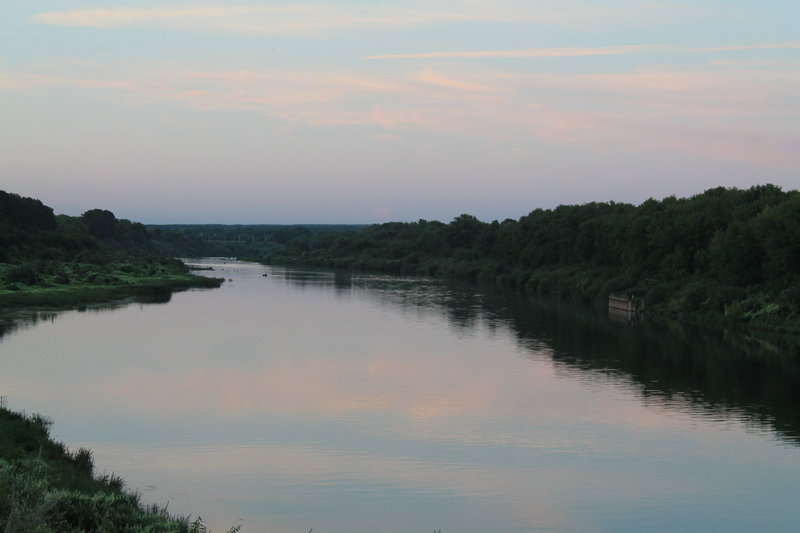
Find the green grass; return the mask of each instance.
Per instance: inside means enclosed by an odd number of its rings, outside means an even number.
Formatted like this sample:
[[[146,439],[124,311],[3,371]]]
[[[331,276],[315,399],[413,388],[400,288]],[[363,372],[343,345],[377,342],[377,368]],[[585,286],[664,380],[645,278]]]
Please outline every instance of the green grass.
[[[39,415],[28,416],[0,407],[0,530],[6,533],[85,533],[101,531],[127,533],[204,533],[208,530],[200,518],[193,520],[189,517],[172,517],[164,507],[143,504],[138,494],[125,490],[123,481],[117,476],[94,476],[91,451],[84,449],[70,451],[62,444],[51,439],[49,435],[51,421]],[[236,532],[239,528],[232,528],[229,533]]]
[[[21,306],[66,308],[97,303],[106,303],[133,297],[168,297],[172,292],[192,288],[215,288],[220,286],[224,280],[220,278],[211,278],[187,274],[163,274],[158,276],[121,278],[117,284],[77,283],[72,284],[26,285],[6,285],[0,288],[0,306],[17,307]]]

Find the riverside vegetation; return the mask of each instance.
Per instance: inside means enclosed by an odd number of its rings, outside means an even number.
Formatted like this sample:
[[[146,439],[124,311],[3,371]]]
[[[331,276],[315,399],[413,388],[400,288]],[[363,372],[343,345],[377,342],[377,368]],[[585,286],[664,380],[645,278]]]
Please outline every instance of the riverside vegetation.
[[[221,227],[223,238],[209,238],[208,226],[150,227],[117,218],[107,210],[89,210],[80,217],[57,216],[39,201],[0,191],[0,305],[73,305],[140,295],[160,297],[177,288],[207,284],[214,287],[223,281],[191,276],[183,264],[166,256],[204,254],[223,245],[226,255],[257,256],[265,263],[305,265],[454,278],[487,283],[531,293],[589,302],[604,302],[610,292],[627,292],[646,298],[648,312],[673,316],[712,326],[738,325],[800,332],[800,193],[762,184],[745,190],[716,188],[689,198],[651,199],[637,206],[611,202],[538,209],[516,220],[485,222],[464,214],[447,224],[435,221],[381,224],[356,228],[341,226],[312,230],[302,227]],[[163,508],[142,506],[136,495],[126,492],[120,479],[113,476],[94,477],[90,451],[71,452],[48,438],[49,421],[39,416],[23,416],[0,407],[0,527],[5,531],[204,531],[202,521],[170,518]]]
[[[711,327],[736,326],[800,332],[800,191],[783,191],[775,185],[759,185],[748,189],[716,188],[688,198],[650,199],[638,206],[612,202],[562,206],[552,209],[537,209],[519,219],[487,223],[465,213],[447,224],[438,221],[396,222],[374,225],[358,231],[307,234],[270,246],[260,258],[265,263],[354,269],[399,274],[426,275],[485,282],[530,293],[604,304],[610,292],[625,292],[645,299],[648,313],[670,316]]]
[[[93,209],[79,217],[55,216],[52,209],[38,200],[0,191],[0,307],[34,306],[65,307],[111,301],[132,297],[164,300],[174,290],[192,287],[218,287],[223,280],[192,275],[183,263],[165,256],[176,246],[175,238],[165,243],[150,234],[142,224],[117,219],[109,210]],[[122,479],[114,476],[94,476],[91,451],[83,449],[73,452],[49,438],[50,421],[39,415],[27,416],[7,410],[0,400],[0,529],[6,533],[36,533],[113,531],[126,532],[204,533],[206,529],[202,521],[170,516],[163,507],[141,505],[138,495],[124,490]]]
[[[165,241],[147,230],[143,224],[117,218],[108,210],[93,209],[78,217],[62,215],[55,216],[52,209],[38,200],[0,191],[0,306],[56,306],[61,307],[111,301],[133,296],[165,298],[174,290],[192,287],[218,287],[224,280],[193,275],[181,261],[168,256],[176,246],[175,239]]]
[[[143,505],[138,494],[125,490],[123,481],[115,475],[94,476],[91,451],[84,449],[70,451],[62,444],[51,439],[49,435],[50,421],[39,415],[24,416],[0,406],[0,529],[6,533],[76,533],[101,531],[127,533],[206,533],[206,528],[202,520],[171,516],[164,507]],[[234,533],[239,528],[232,528],[228,533]]]

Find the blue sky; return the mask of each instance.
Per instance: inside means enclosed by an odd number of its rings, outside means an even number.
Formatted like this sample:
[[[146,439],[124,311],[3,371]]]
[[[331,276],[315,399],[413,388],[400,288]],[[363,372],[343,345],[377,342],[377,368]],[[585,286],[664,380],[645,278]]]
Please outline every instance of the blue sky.
[[[0,15],[0,188],[41,199],[60,213],[77,214],[97,206],[141,222],[308,223],[431,219],[448,220],[465,211],[485,220],[516,218],[538,207],[606,200],[642,202],[645,198],[696,194],[712,186],[748,186],[769,181],[792,190],[800,185],[800,5],[795,1],[472,1],[468,0],[297,2],[237,0],[212,2],[85,0],[68,2],[28,0],[5,2]]]

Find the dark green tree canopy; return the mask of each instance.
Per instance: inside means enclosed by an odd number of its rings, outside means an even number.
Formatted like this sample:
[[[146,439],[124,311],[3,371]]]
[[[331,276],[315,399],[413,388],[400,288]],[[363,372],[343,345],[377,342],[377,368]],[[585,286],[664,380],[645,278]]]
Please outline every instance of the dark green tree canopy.
[[[447,224],[425,221],[374,225],[358,232],[340,234],[336,239],[320,234],[296,247],[291,241],[263,257],[264,262],[289,263],[479,280],[541,294],[565,295],[599,302],[614,291],[627,291],[645,297],[651,310],[659,304],[670,312],[716,313],[745,321],[792,324],[800,331],[800,191],[786,191],[769,184],[743,189],[718,187],[687,198],[650,199],[638,205],[610,202],[564,205],[551,209],[536,209],[519,219],[487,223],[464,213]]]
[[[17,194],[0,191],[0,225],[6,225],[23,229],[30,228],[45,230],[53,230],[56,226],[56,222],[53,209],[45,205],[40,201],[35,199],[21,196]]]
[[[110,239],[116,237],[119,232],[119,222],[113,213],[107,210],[99,209],[92,209],[82,214],[81,218],[87,226],[89,234],[99,239]]]

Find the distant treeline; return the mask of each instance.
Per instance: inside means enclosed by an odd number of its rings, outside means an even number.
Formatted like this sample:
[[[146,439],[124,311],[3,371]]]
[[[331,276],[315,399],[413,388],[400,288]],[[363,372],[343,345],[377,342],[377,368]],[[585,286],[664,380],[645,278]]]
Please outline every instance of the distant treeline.
[[[173,258],[176,240],[163,241],[149,232],[143,224],[117,218],[111,211],[93,208],[79,216],[55,215],[52,208],[35,199],[0,191],[0,304],[70,304],[112,299],[131,293],[154,290],[161,291],[193,284],[219,284],[208,279],[189,275],[185,265]]]
[[[53,209],[38,200],[0,191],[0,263],[15,263],[34,260],[70,260],[79,255],[88,257],[95,253],[106,253],[110,250],[140,251],[152,251],[144,225],[126,220],[118,220],[110,211],[95,209],[86,212],[80,217],[53,214]]]
[[[320,233],[336,233],[361,230],[368,225],[346,225],[324,224],[290,225],[262,224],[258,225],[187,224],[186,224],[172,224],[168,225],[147,225],[148,230],[166,247],[171,243],[173,248],[180,255],[196,257],[206,256],[235,257],[242,259],[256,259],[266,253],[275,249],[281,249],[288,243],[298,244],[311,241],[314,236]]]
[[[109,210],[93,209],[78,217],[58,215],[39,201],[0,191],[0,293],[27,288],[81,284],[126,285],[148,277],[170,277],[183,267],[169,256],[232,256],[272,263],[443,277],[491,283],[516,290],[592,302],[603,302],[611,292],[625,292],[644,298],[650,312],[681,316],[709,324],[739,323],[800,331],[800,191],[783,191],[775,185],[759,185],[748,189],[718,188],[687,198],[650,199],[639,205],[605,202],[535,210],[522,218],[487,223],[465,213],[448,223],[422,220],[410,223],[395,222],[368,226],[344,225],[170,225],[147,226],[115,217]]]
[[[400,274],[430,275],[488,282],[536,294],[549,294],[589,301],[604,301],[611,292],[627,292],[645,298],[648,308],[657,313],[680,315],[711,324],[741,323],[800,330],[800,191],[785,192],[775,185],[759,185],[746,190],[719,187],[688,198],[649,199],[640,205],[610,202],[537,209],[517,220],[483,222],[465,213],[449,223],[421,220],[411,223],[385,223],[350,232],[325,232],[289,241],[261,256],[263,262],[366,270]]]

